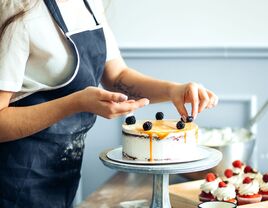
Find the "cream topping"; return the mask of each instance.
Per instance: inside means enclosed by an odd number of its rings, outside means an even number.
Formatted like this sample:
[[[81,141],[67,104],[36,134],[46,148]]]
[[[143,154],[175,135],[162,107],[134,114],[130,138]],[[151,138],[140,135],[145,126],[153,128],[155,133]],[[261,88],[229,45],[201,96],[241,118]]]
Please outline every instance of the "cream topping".
[[[236,198],[235,186],[231,184],[229,184],[225,187],[219,187],[215,190],[214,195],[217,199],[217,200],[221,201],[225,201]]]
[[[225,177],[224,175],[223,180],[224,181],[228,181],[229,183],[234,185],[236,189],[237,189],[242,182],[243,178],[242,175],[235,175],[229,178]]]
[[[218,188],[218,185],[221,180],[219,177],[217,178],[213,181],[209,182],[208,183],[205,179],[204,182],[205,183],[201,184],[200,189],[206,193],[212,193],[213,195],[214,191]]]
[[[244,164],[241,168],[232,167],[233,174],[234,173],[239,175],[244,173],[243,172],[245,167],[245,166]]]
[[[243,184],[245,183],[240,184],[239,189],[238,191],[240,195],[253,195],[258,193],[259,189],[259,182],[256,180],[252,180],[252,182],[248,184]]]
[[[263,191],[268,192],[268,183],[267,183],[262,180],[260,183],[260,190]]]

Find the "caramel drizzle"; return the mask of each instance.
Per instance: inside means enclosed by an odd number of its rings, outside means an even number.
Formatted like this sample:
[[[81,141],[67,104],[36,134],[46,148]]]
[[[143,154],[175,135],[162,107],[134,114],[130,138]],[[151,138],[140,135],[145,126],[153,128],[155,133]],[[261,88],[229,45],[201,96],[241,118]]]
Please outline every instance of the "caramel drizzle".
[[[149,135],[150,141],[150,157],[149,161],[153,161],[153,142],[152,144],[153,139],[153,135],[151,134]]]
[[[150,156],[149,161],[153,161],[153,134],[156,134],[159,139],[161,140],[165,138],[170,132],[166,133],[168,132],[162,133],[164,132],[157,132],[150,130],[152,131],[143,131],[143,129],[140,129],[140,131],[148,135],[149,139],[150,139],[149,143],[150,149]],[[186,145],[187,139],[187,130],[191,129],[192,124],[190,122],[187,127],[186,126],[183,130],[173,129],[175,128],[167,124],[167,126],[171,128],[176,132],[184,131],[184,142]],[[196,142],[198,141],[198,130],[197,128],[195,132]],[[163,122],[163,121],[157,121],[159,122],[160,126],[164,125]],[[161,125],[160,123],[161,122]]]
[[[198,128],[196,128],[195,133],[196,142],[198,145]]]

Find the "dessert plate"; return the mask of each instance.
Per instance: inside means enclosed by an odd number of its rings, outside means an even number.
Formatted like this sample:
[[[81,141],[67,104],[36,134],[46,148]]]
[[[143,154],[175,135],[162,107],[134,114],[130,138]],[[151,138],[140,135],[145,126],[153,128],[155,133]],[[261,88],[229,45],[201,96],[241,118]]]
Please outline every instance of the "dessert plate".
[[[204,159],[208,157],[211,153],[214,150],[212,149],[207,147],[201,146],[196,146],[196,149],[195,154],[192,154],[187,157],[182,158],[174,160],[153,161],[141,161],[128,159],[123,157],[122,152],[122,147],[119,147],[112,150],[107,153],[106,156],[111,160],[122,163],[133,164],[139,164],[152,165],[167,164],[182,163],[195,161]]]

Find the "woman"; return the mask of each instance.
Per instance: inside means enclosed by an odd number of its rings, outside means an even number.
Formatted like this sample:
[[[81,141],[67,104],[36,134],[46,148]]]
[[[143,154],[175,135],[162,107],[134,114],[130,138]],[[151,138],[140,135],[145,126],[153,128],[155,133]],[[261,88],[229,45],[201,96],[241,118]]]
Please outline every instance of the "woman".
[[[127,114],[150,103],[166,101],[172,101],[183,118],[188,116],[184,103],[191,103],[192,107],[191,115],[194,117],[205,108],[211,108],[217,104],[217,97],[210,91],[195,83],[181,84],[158,80],[141,74],[127,67],[121,56],[112,34],[103,16],[100,0],[91,1],[83,0],[40,0],[35,2],[31,1],[2,0],[1,4],[0,53],[0,198],[0,207],[35,207],[70,207],[72,203],[79,181],[85,134],[93,125],[97,115],[110,119]],[[105,89],[98,88],[100,81]]]

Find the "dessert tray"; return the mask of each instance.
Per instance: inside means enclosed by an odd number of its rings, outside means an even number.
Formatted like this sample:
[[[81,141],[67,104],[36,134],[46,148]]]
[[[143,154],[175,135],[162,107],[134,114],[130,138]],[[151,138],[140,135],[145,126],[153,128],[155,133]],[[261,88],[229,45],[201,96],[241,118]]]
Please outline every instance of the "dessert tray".
[[[200,186],[203,182],[203,180],[198,180],[194,181],[188,182],[183,183],[175,184],[169,186],[170,200],[173,208],[196,208],[199,203],[200,205],[199,197],[198,197],[200,193]],[[253,204],[243,205],[238,206],[238,208],[267,208],[268,206],[268,200],[264,202],[257,203]]]
[[[119,171],[139,173],[146,174],[153,174],[153,193],[150,208],[171,208],[170,200],[169,195],[169,174],[174,174],[194,172],[200,171],[204,170],[209,169],[217,165],[221,161],[222,157],[222,153],[215,149],[204,147],[206,148],[202,148],[200,156],[194,160],[189,161],[179,162],[167,164],[168,163],[160,164],[152,164],[150,161],[150,164],[137,164],[129,163],[129,160],[126,161],[122,160],[122,149],[118,148],[105,150],[100,153],[99,157],[103,164],[108,167]],[[121,159],[119,156],[119,150],[120,151]]]
[[[190,155],[187,155],[187,157],[182,157],[178,159],[174,160],[170,160],[152,161],[141,161],[130,159],[124,158],[122,154],[122,147],[119,147],[111,150],[106,154],[109,159],[117,162],[131,164],[138,164],[151,165],[170,164],[179,163],[183,163],[201,160],[206,158],[210,156],[213,153],[214,149],[202,146],[196,146],[195,152]]]

